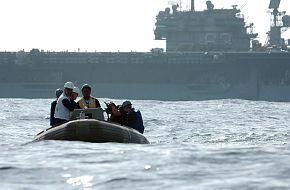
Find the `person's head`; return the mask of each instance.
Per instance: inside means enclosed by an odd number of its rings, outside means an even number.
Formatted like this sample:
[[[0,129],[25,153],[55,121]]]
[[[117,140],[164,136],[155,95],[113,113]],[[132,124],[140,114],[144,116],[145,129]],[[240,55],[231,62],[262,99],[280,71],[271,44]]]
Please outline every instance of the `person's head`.
[[[74,84],[71,82],[66,82],[64,85],[64,94],[69,97],[71,94],[74,88]]]
[[[71,96],[70,96],[72,100],[76,100],[78,96],[79,92],[79,88],[78,87],[74,87],[73,92],[72,90]]]
[[[91,86],[87,84],[84,84],[82,87],[81,91],[82,91],[83,96],[85,99],[89,99],[91,94]]]
[[[128,101],[124,101],[122,104],[122,108],[125,113],[129,113],[132,109],[132,103],[131,102],[127,100]]]
[[[56,89],[55,93],[57,100],[63,92],[63,90],[59,88],[57,89]]]

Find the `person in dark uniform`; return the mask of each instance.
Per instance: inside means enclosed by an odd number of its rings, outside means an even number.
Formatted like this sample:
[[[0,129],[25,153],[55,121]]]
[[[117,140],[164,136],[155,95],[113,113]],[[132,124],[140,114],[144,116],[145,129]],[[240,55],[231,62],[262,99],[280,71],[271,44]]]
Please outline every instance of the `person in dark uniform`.
[[[117,106],[113,103],[107,104],[108,107],[106,111],[111,114],[111,118],[109,120],[120,124],[123,126],[127,126],[132,128],[138,131],[143,134],[144,133],[144,129],[142,116],[140,111],[134,111],[136,110],[132,107],[132,103],[129,101],[124,101],[121,106]]]
[[[57,102],[58,98],[60,97],[63,92],[63,90],[59,88],[57,89],[56,89],[55,93],[56,97],[56,101],[55,99],[51,104],[50,115],[50,126],[55,126],[56,124],[55,118],[54,115]]]

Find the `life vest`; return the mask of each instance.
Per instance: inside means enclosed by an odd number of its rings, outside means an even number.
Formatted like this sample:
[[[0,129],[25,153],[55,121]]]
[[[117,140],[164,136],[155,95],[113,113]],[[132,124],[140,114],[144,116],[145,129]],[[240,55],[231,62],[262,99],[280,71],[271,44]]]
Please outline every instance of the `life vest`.
[[[71,115],[71,111],[64,106],[62,102],[62,100],[66,99],[71,100],[64,94],[63,94],[58,98],[55,110],[55,115],[54,113],[55,118],[66,120],[68,121],[69,120]]]
[[[88,100],[86,100],[82,97],[78,102],[79,105],[81,109],[84,109],[85,107],[88,108],[96,108],[96,99],[94,97],[90,97],[90,99]]]

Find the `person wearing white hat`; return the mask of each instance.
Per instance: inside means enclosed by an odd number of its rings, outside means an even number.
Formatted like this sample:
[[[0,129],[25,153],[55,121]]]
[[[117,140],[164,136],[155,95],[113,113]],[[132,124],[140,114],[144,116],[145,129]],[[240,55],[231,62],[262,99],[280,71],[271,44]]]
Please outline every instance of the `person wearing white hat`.
[[[66,82],[64,85],[64,91],[57,101],[57,103],[55,111],[55,115],[56,125],[59,125],[68,121],[69,121],[71,114],[71,113],[74,109],[74,105],[71,103],[70,99],[72,92],[73,94],[74,84],[71,82]]]
[[[70,98],[71,102],[74,106],[75,109],[79,108],[78,107],[78,105],[75,101],[77,98],[79,94],[79,88],[75,86],[72,93],[71,94]]]

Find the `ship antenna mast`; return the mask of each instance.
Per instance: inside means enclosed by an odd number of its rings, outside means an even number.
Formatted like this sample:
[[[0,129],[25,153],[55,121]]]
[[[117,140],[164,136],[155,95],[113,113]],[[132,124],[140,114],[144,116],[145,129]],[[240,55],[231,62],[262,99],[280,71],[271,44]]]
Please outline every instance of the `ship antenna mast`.
[[[276,46],[277,47],[281,46],[281,27],[278,23],[280,14],[278,10],[280,3],[281,0],[271,0],[269,5],[269,9],[273,9],[274,10],[270,13],[273,15],[273,23],[271,24],[271,28],[269,34],[270,45],[272,46]]]
[[[191,0],[191,11],[195,12],[193,11],[195,11],[195,7],[194,0]]]
[[[241,11],[247,4],[249,2],[248,1],[244,2],[244,3],[240,8]]]

